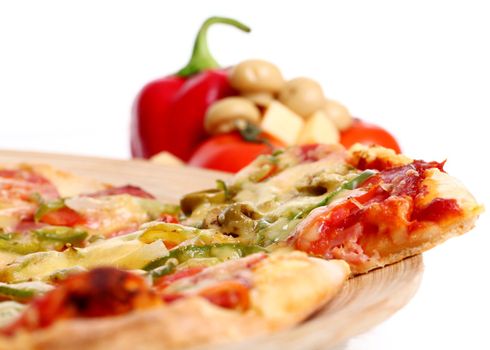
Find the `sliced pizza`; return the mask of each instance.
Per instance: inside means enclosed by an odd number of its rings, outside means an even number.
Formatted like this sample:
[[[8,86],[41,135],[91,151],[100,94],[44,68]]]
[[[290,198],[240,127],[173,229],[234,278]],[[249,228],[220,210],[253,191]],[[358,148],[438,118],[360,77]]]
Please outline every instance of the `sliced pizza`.
[[[483,209],[465,187],[443,170],[444,163],[414,160],[384,148],[357,145],[348,150],[338,145],[308,145],[291,149],[268,156],[261,156],[226,184],[222,183],[217,189],[193,193],[183,197],[180,205],[187,217],[182,223],[200,228],[213,229],[247,244],[256,244],[271,250],[278,248],[289,247],[328,259],[343,259],[349,263],[353,273],[362,273],[422,252],[454,236],[462,234],[471,229]]]
[[[242,339],[254,335],[265,334],[295,325],[327,302],[339,291],[349,274],[348,264],[338,260],[329,261],[310,257],[300,252],[273,254],[255,253],[243,258],[235,259],[213,266],[187,266],[159,277],[145,278],[138,274],[110,267],[99,268],[69,276],[43,295],[35,299],[5,325],[0,338],[0,348],[17,349],[105,349],[109,347],[124,349],[142,348],[147,349],[177,349],[206,344],[213,344]]]

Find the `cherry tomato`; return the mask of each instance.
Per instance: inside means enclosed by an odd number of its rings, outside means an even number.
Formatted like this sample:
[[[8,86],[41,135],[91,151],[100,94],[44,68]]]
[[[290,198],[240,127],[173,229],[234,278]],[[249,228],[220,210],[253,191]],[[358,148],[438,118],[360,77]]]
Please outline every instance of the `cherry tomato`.
[[[246,166],[258,156],[262,154],[269,154],[273,152],[273,147],[266,143],[258,143],[245,141],[237,131],[232,133],[222,134],[214,136],[203,142],[196,150],[188,162],[189,165],[228,172],[236,172]],[[260,136],[268,140],[274,147],[283,147],[284,145],[279,141],[266,134],[262,133]]]
[[[360,143],[368,145],[374,144],[393,149],[397,153],[401,152],[399,144],[393,136],[386,130],[374,124],[365,122],[359,119],[355,119],[351,127],[341,133],[340,143],[347,148],[356,143]]]

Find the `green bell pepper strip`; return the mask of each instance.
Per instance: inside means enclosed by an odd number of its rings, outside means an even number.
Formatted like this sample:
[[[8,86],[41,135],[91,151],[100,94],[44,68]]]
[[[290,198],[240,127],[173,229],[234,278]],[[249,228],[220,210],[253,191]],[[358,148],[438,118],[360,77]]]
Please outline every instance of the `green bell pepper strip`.
[[[280,218],[274,222],[268,222],[266,218],[261,219],[258,224],[259,229],[255,243],[261,246],[266,246],[287,239],[291,233],[301,221],[305,217],[313,210],[319,207],[328,205],[336,196],[344,190],[352,190],[358,187],[377,172],[370,170],[365,170],[354,178],[341,184],[340,186],[333,191],[329,193],[319,202],[300,211],[288,220]]]
[[[0,297],[8,299],[21,301],[25,301],[34,297],[45,293],[49,291],[55,287],[48,284],[38,281],[33,282],[26,282],[14,284],[9,284],[0,282]]]
[[[336,196],[344,190],[353,190],[357,188],[369,178],[377,173],[372,170],[365,170],[357,176],[349,181],[343,183],[336,189],[328,194],[319,202],[301,211],[294,216],[292,220],[303,218],[307,215],[314,209],[319,207],[328,205]]]
[[[170,259],[176,259],[179,264],[194,258],[206,258],[215,257],[224,260],[239,258],[252,254],[260,252],[267,252],[267,250],[261,247],[253,245],[249,246],[238,243],[220,243],[208,245],[198,246],[190,245],[177,248],[170,250],[169,255],[158,259],[147,264],[143,269],[147,271],[153,270],[165,264]]]
[[[80,246],[84,241],[88,235],[87,231],[75,228],[60,226],[48,226],[38,229],[23,233],[0,233],[0,250],[24,255],[36,252],[52,250],[61,250],[65,245],[69,244],[73,246]]]

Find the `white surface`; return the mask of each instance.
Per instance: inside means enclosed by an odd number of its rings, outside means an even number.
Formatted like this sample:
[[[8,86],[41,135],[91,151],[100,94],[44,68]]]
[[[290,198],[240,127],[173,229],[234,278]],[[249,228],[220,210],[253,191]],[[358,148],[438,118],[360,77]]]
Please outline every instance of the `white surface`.
[[[490,12],[485,1],[462,1],[456,2],[414,1],[409,2],[377,1],[183,1],[155,1],[0,1],[0,148],[40,150],[124,158],[129,156],[128,125],[132,100],[144,83],[174,71],[186,64],[197,27],[209,15],[222,15],[237,18],[250,25],[254,32],[248,35],[224,26],[212,28],[210,36],[210,45],[218,61],[227,66],[250,57],[269,59],[279,65],[288,78],[302,75],[317,78],[323,85],[326,95],[344,102],[355,115],[383,125],[397,135],[406,153],[412,156],[429,160],[448,159],[447,170],[463,180],[481,201],[486,202],[490,196],[488,156],[490,149],[487,121],[490,117]],[[490,348],[487,334],[490,290],[487,280],[488,271],[489,221],[484,214],[474,231],[425,254],[426,271],[420,291],[409,305],[385,323],[345,344],[345,349],[412,349],[416,348],[475,349]]]

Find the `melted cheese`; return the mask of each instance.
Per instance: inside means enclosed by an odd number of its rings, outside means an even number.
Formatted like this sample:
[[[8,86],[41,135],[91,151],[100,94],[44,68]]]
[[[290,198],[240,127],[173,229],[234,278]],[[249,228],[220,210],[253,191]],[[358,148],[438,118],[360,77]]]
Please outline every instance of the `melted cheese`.
[[[158,258],[168,255],[168,251],[160,239],[147,245],[138,239],[130,239],[127,237],[118,237],[111,239],[95,243],[85,248],[77,249],[71,249],[60,252],[55,251],[34,253],[21,257],[0,272],[0,280],[10,282],[17,282],[31,280],[37,280],[47,278],[58,271],[76,267],[91,268],[99,266],[111,266],[128,269],[139,269],[144,267],[148,263]]]
[[[88,197],[75,197],[67,199],[65,203],[68,207],[81,214],[87,221],[86,226],[90,229],[94,230],[98,233],[106,236],[120,231],[124,231],[128,229],[135,229],[141,224],[151,219],[141,202],[140,198],[124,194],[120,195],[105,196],[96,198]]]
[[[304,182],[305,180],[312,179],[316,176],[332,173],[346,175],[348,172],[347,167],[335,157],[330,157],[315,162],[307,163],[288,168],[267,181],[256,183],[249,182],[242,185],[242,190],[235,196],[234,201],[239,202],[247,202],[252,203],[256,208],[267,207],[266,203],[276,203],[272,207],[272,211],[287,201],[292,200],[292,206],[304,205],[310,202],[308,198],[304,196],[299,199],[297,186]]]

